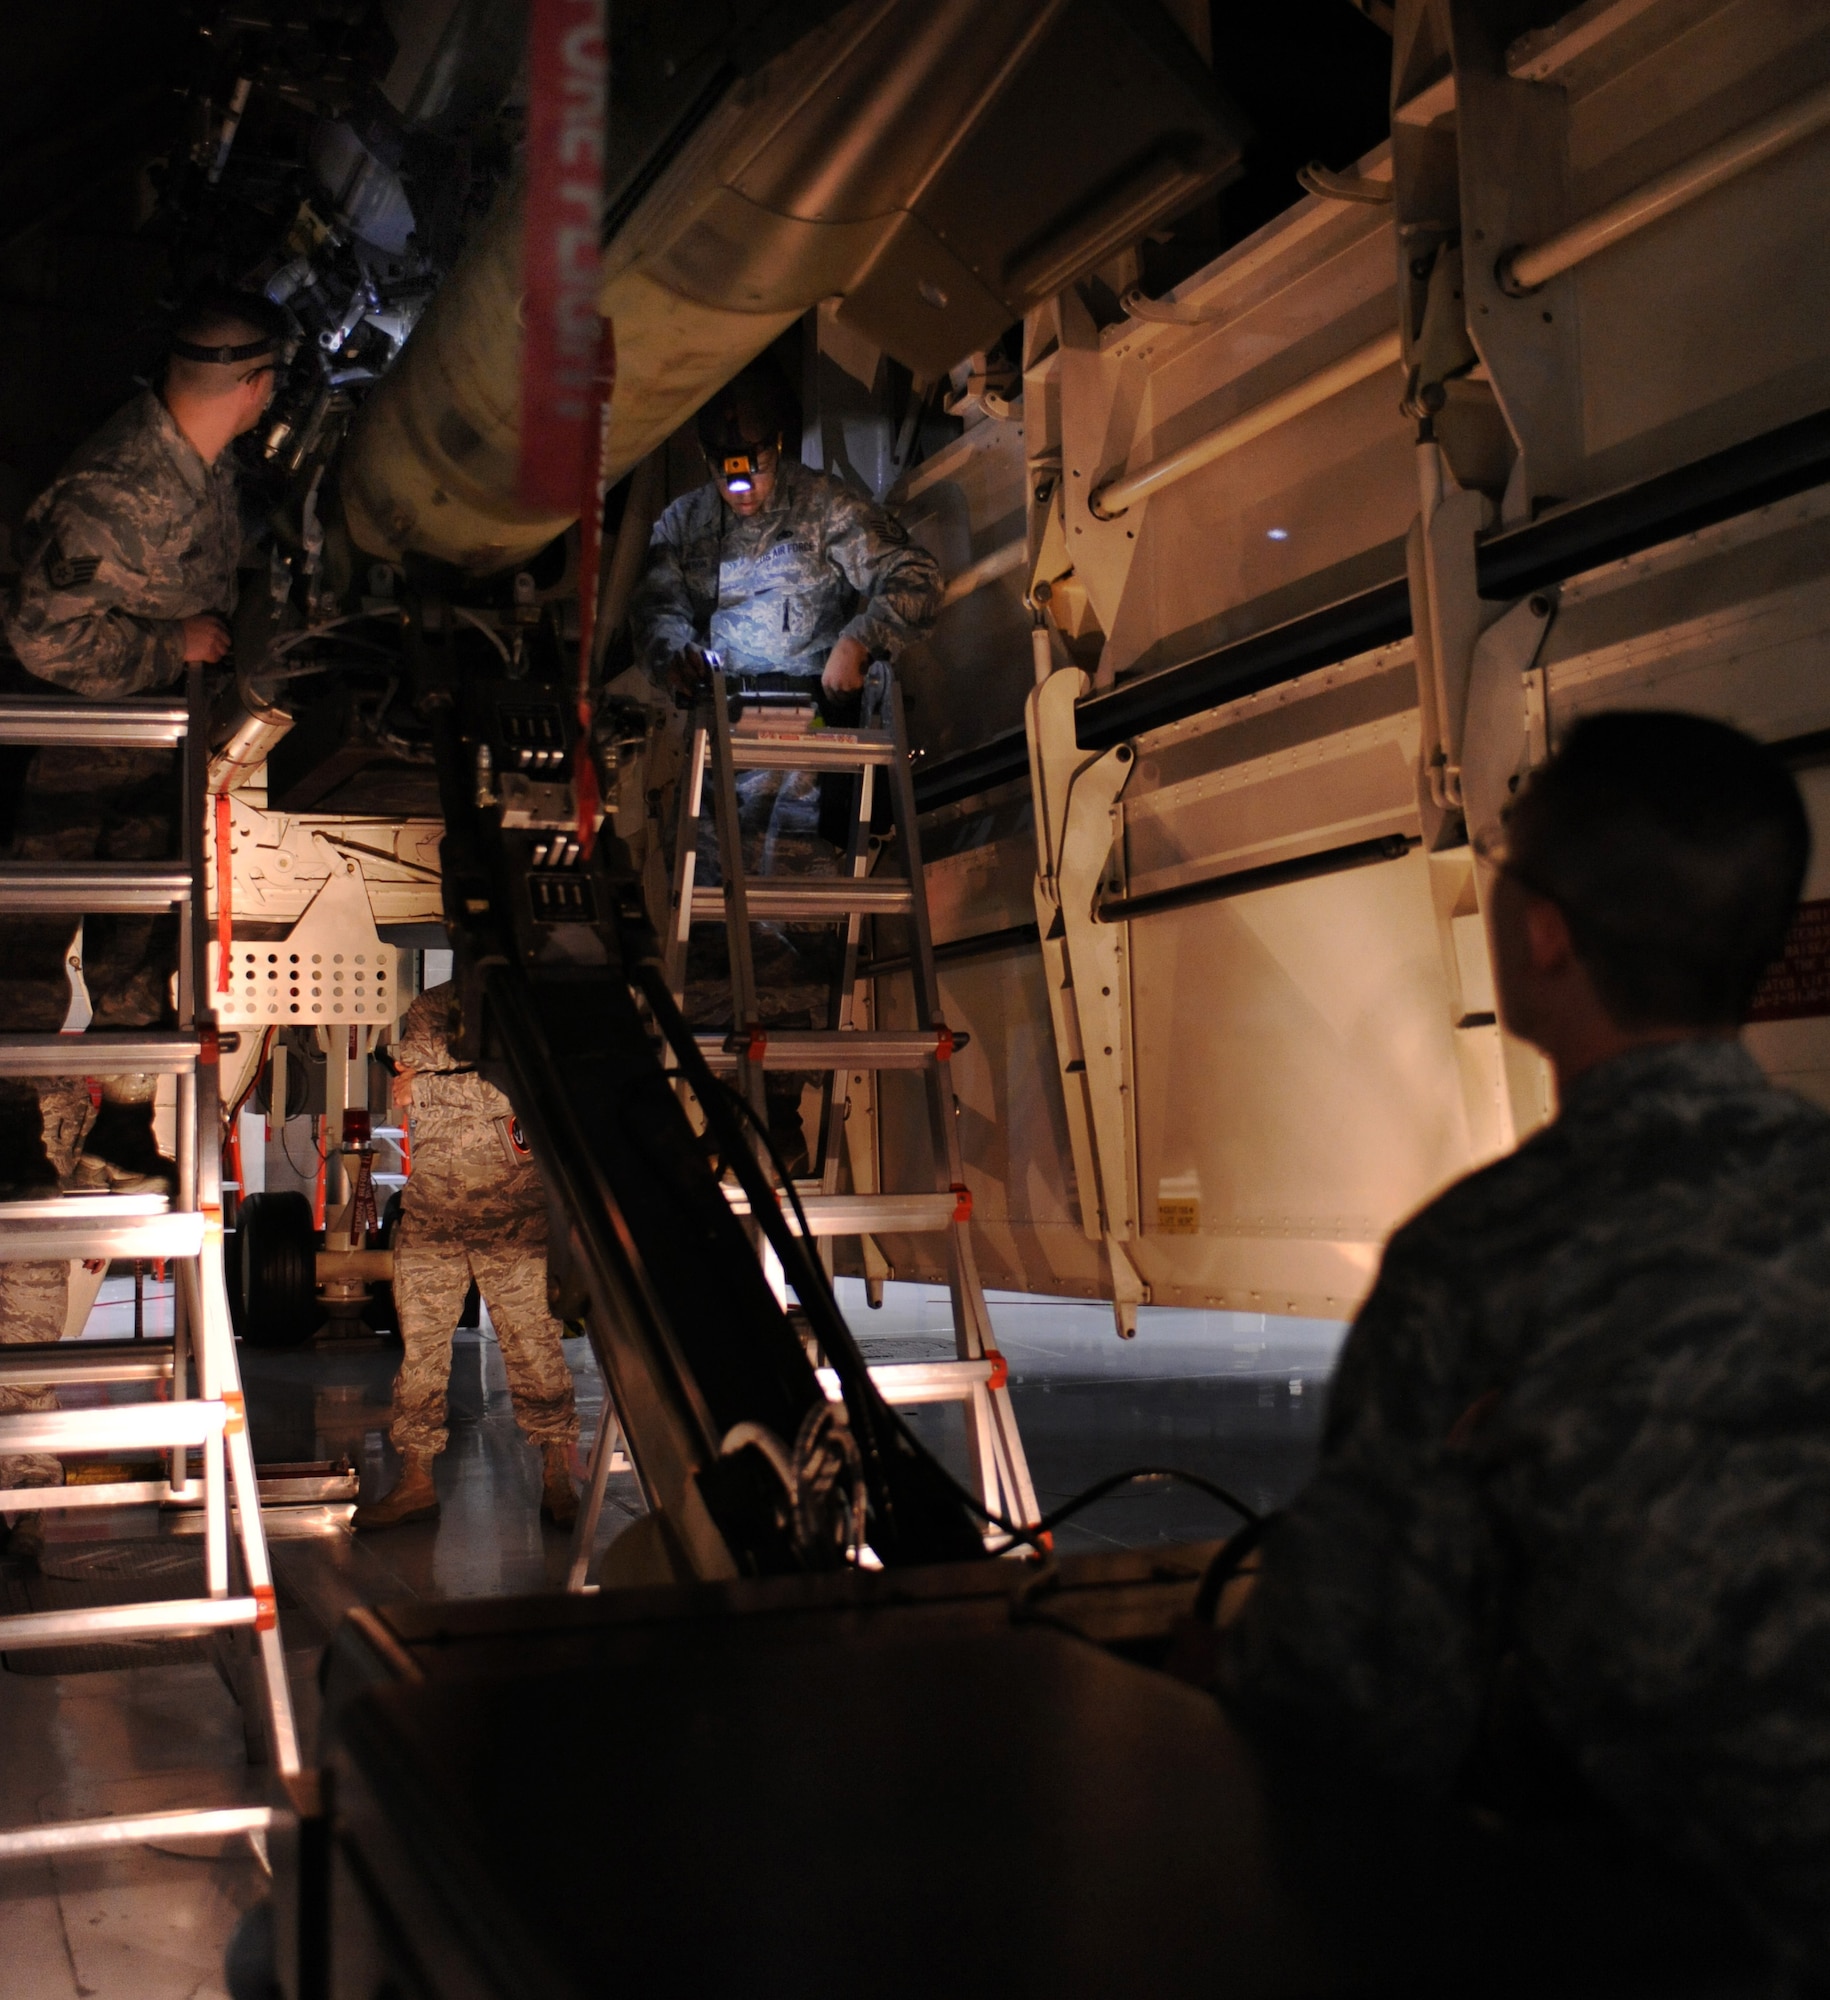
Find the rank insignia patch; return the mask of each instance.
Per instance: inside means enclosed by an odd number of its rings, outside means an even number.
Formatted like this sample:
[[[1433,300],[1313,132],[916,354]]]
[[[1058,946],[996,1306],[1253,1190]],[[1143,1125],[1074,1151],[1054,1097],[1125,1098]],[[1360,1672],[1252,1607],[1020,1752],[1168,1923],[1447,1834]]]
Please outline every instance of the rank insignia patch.
[[[93,579],[100,565],[100,557],[66,557],[54,538],[48,545],[45,554],[45,568],[48,579],[54,589],[63,590],[86,587]]]

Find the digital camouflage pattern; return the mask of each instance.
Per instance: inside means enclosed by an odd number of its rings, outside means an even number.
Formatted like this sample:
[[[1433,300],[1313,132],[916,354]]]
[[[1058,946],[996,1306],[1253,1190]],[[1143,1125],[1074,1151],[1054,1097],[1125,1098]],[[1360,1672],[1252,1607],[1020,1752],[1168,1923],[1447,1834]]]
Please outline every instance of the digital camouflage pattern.
[[[400,1451],[443,1451],[452,1336],[470,1282],[476,1281],[498,1336],[519,1426],[536,1443],[575,1444],[578,1433],[571,1374],[562,1355],[562,1331],[546,1308],[546,1196],[531,1158],[511,1158],[509,1101],[451,1053],[448,1024],[455,988],[447,984],[427,990],[411,1006],[392,1052],[398,1065],[412,1067],[411,1167],[395,1239],[394,1287],[404,1351],[395,1386],[391,1438]]]
[[[939,567],[890,514],[832,477],[783,456],[770,499],[754,517],[740,518],[726,506],[715,483],[674,500],[654,525],[645,572],[632,598],[630,616],[638,656],[657,677],[689,643],[712,647],[734,668],[817,676],[840,637],[855,636],[872,656],[892,660],[933,622],[942,589]]]
[[[81,449],[28,512],[20,535],[21,576],[4,625],[19,661],[36,677],[92,698],[115,698],[169,685],[183,672],[181,620],[206,611],[228,617],[234,608],[235,574],[241,539],[233,462],[228,452],[207,467],[154,392],[146,391],[127,404]]]
[[[1454,1791],[1498,1711],[1522,1724],[1515,1736],[1556,1746],[1594,1793],[1650,1839],[1728,1887],[1783,1955],[1822,1978],[1830,1967],[1830,1415],[1830,1115],[1769,1084],[1734,1042],[1700,1041],[1631,1052],[1579,1078],[1556,1121],[1509,1157],[1462,1181],[1398,1231],[1340,1358],[1317,1475],[1265,1538],[1262,1576],[1224,1642],[1219,1688],[1231,1705],[1318,1746],[1439,1797]]]
[[[41,1146],[58,1178],[67,1180],[74,1169],[82,1138],[95,1117],[86,1083],[80,1078],[0,1081],[0,1127],[21,1127],[0,1137],[0,1157]],[[62,1339],[68,1308],[69,1263],[61,1261],[0,1263],[0,1344],[50,1342]],[[59,1459],[47,1454],[0,1456],[0,1486],[61,1485],[64,1473]],[[0,1414],[58,1408],[57,1396],[50,1386],[25,1388],[0,1385]]]
[[[561,1331],[547,1310],[545,1217],[507,1229],[498,1224],[467,1246],[422,1239],[404,1215],[395,1246],[394,1281],[404,1352],[396,1382],[390,1435],[397,1450],[438,1453],[447,1445],[446,1410],[453,1332],[471,1282],[478,1284],[499,1343],[517,1422],[534,1443],[573,1446],[579,1437],[572,1378],[561,1349]]]

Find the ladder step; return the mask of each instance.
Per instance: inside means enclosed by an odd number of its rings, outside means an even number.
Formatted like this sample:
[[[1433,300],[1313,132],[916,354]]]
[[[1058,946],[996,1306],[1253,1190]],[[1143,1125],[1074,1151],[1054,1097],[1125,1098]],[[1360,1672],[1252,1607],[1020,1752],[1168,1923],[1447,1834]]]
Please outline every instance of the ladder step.
[[[0,1077],[20,1078],[82,1074],[104,1076],[136,1072],[180,1074],[195,1070],[201,1050],[197,1035],[178,1032],[101,1032],[72,1034],[45,1033],[0,1035]]]
[[[0,1204],[0,1261],[65,1261],[94,1258],[188,1259],[201,1254],[205,1218],[196,1211],[172,1211],[157,1197],[98,1197],[27,1203]],[[158,1203],[150,1213],[142,1203]]]
[[[61,1822],[0,1832],[0,1861],[97,1850],[130,1845],[271,1831],[280,1816],[269,1805],[182,1809],[157,1813]]]
[[[75,1643],[196,1636],[212,1630],[255,1625],[260,1609],[252,1596],[217,1599],[205,1598],[30,1613],[0,1618],[0,1652],[24,1650]]]
[[[128,863],[101,861],[47,863],[0,861],[0,914],[47,914],[158,913],[190,899],[193,885],[189,871],[180,864],[169,862]]]
[[[808,733],[786,734],[733,735],[731,760],[736,769],[800,769],[830,771],[857,771],[869,766],[887,766],[895,760],[893,739],[886,732],[822,730]]]
[[[735,1070],[741,1053],[766,1070],[918,1070],[934,1059],[948,1057],[968,1039],[943,1031],[854,1030],[836,1031],[765,1030],[747,1041],[734,1035],[704,1034],[697,1038],[709,1066],[716,1070]]]
[[[911,910],[911,893],[908,881],[895,878],[808,877],[752,879],[745,884],[750,919],[790,919],[838,921],[854,913],[870,915],[907,915]],[[692,918],[698,922],[723,922],[726,913],[723,887],[695,888],[692,894]]]
[[[0,699],[0,744],[130,747],[174,747],[184,741],[189,726],[185,707],[139,701],[99,702],[78,698],[70,700]]]
[[[802,1194],[801,1203],[814,1237],[929,1233],[945,1229],[961,1218],[962,1197],[951,1191],[932,1193],[857,1194]],[[735,1214],[748,1215],[750,1202],[740,1189],[727,1186],[725,1192]],[[791,1228],[798,1229],[792,1205],[784,1199],[783,1210]]]
[[[91,1452],[119,1453],[203,1445],[223,1428],[227,1412],[223,1402],[189,1399],[167,1403],[147,1402],[88,1409],[28,1411],[0,1415],[0,1456],[41,1452],[55,1454]]]
[[[888,1403],[895,1407],[966,1401],[978,1388],[992,1381],[993,1364],[986,1359],[872,1365],[867,1372]],[[829,1401],[843,1400],[838,1374],[828,1367],[817,1370],[821,1386]]]
[[[99,1383],[170,1379],[173,1371],[173,1344],[170,1336],[0,1345],[0,1386],[79,1381]]]
[[[0,1514],[26,1511],[62,1511],[166,1504],[174,1494],[167,1479],[100,1482],[92,1485],[0,1489]]]

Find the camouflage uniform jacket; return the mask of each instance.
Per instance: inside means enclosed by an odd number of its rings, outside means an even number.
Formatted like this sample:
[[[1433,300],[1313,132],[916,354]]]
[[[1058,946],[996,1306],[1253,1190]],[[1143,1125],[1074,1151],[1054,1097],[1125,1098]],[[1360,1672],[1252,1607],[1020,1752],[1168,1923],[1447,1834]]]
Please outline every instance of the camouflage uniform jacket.
[[[517,1158],[510,1134],[513,1110],[503,1094],[453,1057],[446,1028],[454,990],[449,983],[426,990],[413,1002],[392,1052],[397,1063],[413,1067],[410,1175],[402,1203],[402,1216],[415,1242],[446,1241],[480,1246],[506,1233],[526,1238],[530,1224],[545,1217],[544,1189],[530,1155]]]
[[[27,513],[20,544],[21,577],[5,620],[6,633],[21,662],[32,675],[92,698],[115,698],[170,684],[183,672],[182,619],[202,612],[231,613],[241,538],[233,464],[227,451],[207,467],[156,395],[147,391],[122,408],[76,455]]]
[[[716,648],[734,668],[816,675],[841,636],[855,636],[872,656],[890,660],[933,622],[941,589],[939,567],[890,514],[833,478],[783,457],[768,504],[747,520],[730,511],[715,483],[682,496],[665,509],[652,534],[646,569],[632,600],[631,617],[639,657],[657,677],[684,646],[695,643]]]
[[[1266,1537],[1262,1578],[1225,1640],[1219,1686],[1231,1704],[1323,1748],[1441,1797],[1464,1775],[1500,1683],[1535,1739],[1554,1743],[1592,1791],[1645,1834],[1722,1882],[1791,1960],[1830,1973],[1830,1426],[1830,1115],[1767,1084],[1747,1052],[1727,1041],[1636,1050],[1579,1078],[1557,1120],[1510,1156],[1457,1184],[1397,1232],[1344,1350],[1331,1395],[1319,1472]]]

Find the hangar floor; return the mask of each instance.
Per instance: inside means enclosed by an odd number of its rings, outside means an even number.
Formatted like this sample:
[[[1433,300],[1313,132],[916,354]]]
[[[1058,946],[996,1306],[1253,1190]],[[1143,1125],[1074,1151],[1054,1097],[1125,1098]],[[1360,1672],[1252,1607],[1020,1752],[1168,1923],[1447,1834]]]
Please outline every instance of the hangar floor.
[[[1105,1474],[1135,1465],[1177,1465],[1231,1487],[1257,1508],[1277,1504],[1300,1484],[1314,1455],[1326,1384],[1342,1330],[1333,1323],[1171,1309],[1145,1310],[1135,1342],[1117,1342],[1106,1306],[995,1293],[990,1299],[1041,1504],[1046,1510]],[[456,1336],[451,1397],[451,1445],[439,1464],[440,1518],[354,1538],[338,1510],[297,1509],[272,1525],[282,1620],[308,1758],[315,1730],[317,1662],[330,1631],[349,1607],[409,1596],[514,1594],[558,1586],[567,1563],[568,1539],[537,1518],[537,1460],[515,1429],[499,1352],[487,1329]],[[0,1825],[245,1797],[250,1786],[237,1707],[208,1656],[166,1650],[154,1664],[116,1665],[122,1650],[82,1657],[15,1655],[0,1670]],[[203,2000],[222,1993],[222,1949],[241,1912],[264,1893],[261,1861],[238,1839],[214,1854],[136,1848],[114,1856],[9,1864],[0,1875],[0,1941],[8,2000]],[[395,1343],[243,1351],[256,1456],[267,1462],[350,1457],[361,1470],[364,1497],[387,1486],[395,1469],[385,1435]],[[145,1516],[55,1523],[44,1574],[104,1598],[111,1569],[187,1560],[195,1544],[146,1509]],[[1057,1537],[1064,1548],[1205,1538],[1223,1530],[1224,1512],[1199,1492],[1154,1479],[1095,1504]],[[866,1311],[861,1286],[841,1281],[841,1301],[872,1360],[918,1360],[950,1351],[950,1321],[944,1292],[892,1285],[881,1312]],[[567,1341],[587,1448],[602,1406],[601,1381],[584,1341]],[[131,1332],[131,1290],[112,1280],[88,1330],[95,1337]],[[934,1446],[964,1472],[964,1433],[952,1411],[917,1411]],[[641,1509],[633,1478],[614,1478],[599,1535],[601,1547]],[[144,1309],[148,1333],[169,1325],[169,1300],[155,1289]],[[0,1594],[21,1598],[29,1583],[17,1566],[0,1562]]]

